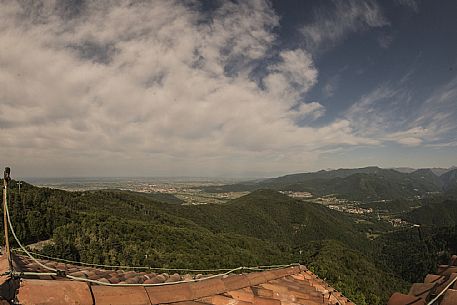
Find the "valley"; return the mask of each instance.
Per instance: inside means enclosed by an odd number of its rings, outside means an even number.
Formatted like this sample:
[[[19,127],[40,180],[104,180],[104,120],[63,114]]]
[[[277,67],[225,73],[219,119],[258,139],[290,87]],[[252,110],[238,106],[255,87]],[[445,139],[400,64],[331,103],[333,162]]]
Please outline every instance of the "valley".
[[[288,264],[295,261],[303,264],[359,304],[384,304],[394,291],[404,291],[414,282],[421,279],[439,263],[446,261],[451,253],[457,253],[457,199],[450,190],[457,184],[452,173],[445,176],[447,181],[441,185],[441,176],[394,172],[378,168],[365,168],[301,174],[245,183],[225,184],[221,181],[140,182],[99,182],[74,185],[63,191],[55,185],[37,187],[24,181],[12,181],[10,185],[10,208],[12,221],[19,239],[26,244],[41,246],[33,248],[45,255],[90,263],[177,268],[230,268],[246,265]],[[218,198],[197,204],[184,200],[190,198]],[[394,182],[402,185],[394,190],[390,187]]]

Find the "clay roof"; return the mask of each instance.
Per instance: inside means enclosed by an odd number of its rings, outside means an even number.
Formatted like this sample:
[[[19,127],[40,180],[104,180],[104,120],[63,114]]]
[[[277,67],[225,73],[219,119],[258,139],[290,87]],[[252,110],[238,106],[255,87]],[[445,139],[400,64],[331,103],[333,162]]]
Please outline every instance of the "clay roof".
[[[423,283],[415,283],[412,285],[408,294],[394,293],[389,300],[388,305],[424,305],[429,303],[441,294],[441,296],[432,304],[437,305],[453,305],[457,304],[457,255],[454,255],[448,264],[438,266],[437,274],[428,274],[425,278]]]
[[[344,304],[353,305],[353,303],[314,274],[305,267],[300,265],[271,269],[259,272],[248,272],[210,277],[204,280],[194,281],[209,275],[185,275],[161,273],[156,273],[149,270],[144,271],[124,270],[107,270],[90,267],[65,264],[47,260],[38,260],[49,267],[65,271],[66,274],[89,279],[93,279],[103,283],[122,284],[138,284],[159,283],[181,281],[180,283],[168,284],[157,286],[108,286],[68,279],[62,276],[48,275],[24,275],[15,281],[6,275],[0,276],[0,295],[6,299],[11,298],[13,294],[17,302],[24,305],[35,304],[47,305],[68,304],[83,304],[99,305],[106,304],[135,305],[146,304],[150,305],[161,304],[186,305],[253,305]],[[15,270],[23,272],[49,272],[27,257],[13,254],[13,263]],[[4,273],[8,268],[5,256],[0,256],[0,272]]]

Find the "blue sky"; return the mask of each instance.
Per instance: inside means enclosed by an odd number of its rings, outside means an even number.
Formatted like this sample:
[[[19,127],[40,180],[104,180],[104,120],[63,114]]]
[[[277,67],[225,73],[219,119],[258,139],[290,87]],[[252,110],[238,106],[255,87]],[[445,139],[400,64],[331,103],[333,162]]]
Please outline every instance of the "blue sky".
[[[457,26],[455,1],[394,0],[390,1],[361,0],[331,1],[158,1],[138,2],[116,1],[68,1],[50,0],[27,2],[5,1],[0,4],[0,118],[2,159],[21,176],[269,176],[327,168],[358,167],[376,165],[384,167],[447,167],[457,164]]]

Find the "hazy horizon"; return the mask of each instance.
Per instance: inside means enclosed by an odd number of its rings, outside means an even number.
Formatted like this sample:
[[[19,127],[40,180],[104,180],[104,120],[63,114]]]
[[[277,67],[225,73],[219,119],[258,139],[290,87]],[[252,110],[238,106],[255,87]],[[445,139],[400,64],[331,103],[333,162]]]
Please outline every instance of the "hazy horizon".
[[[28,176],[18,176],[13,178],[17,180],[31,181],[69,179],[79,180],[77,179],[85,180],[110,179],[114,180],[127,179],[156,179],[160,181],[164,181],[168,180],[173,181],[185,180],[190,181],[192,180],[209,181],[219,180],[224,181],[236,181],[262,179],[274,178],[279,176],[304,173],[310,173],[324,170],[325,171],[329,171],[343,169],[349,169],[371,167],[378,167],[384,169],[392,169],[400,171],[403,169],[406,170],[430,169],[451,170],[457,168],[457,165],[453,165],[448,167],[423,167],[419,168],[405,167],[382,167],[373,165],[371,166],[358,167],[350,168],[346,167],[336,168],[326,168],[313,171],[301,171],[289,172],[271,176],[220,176]]]

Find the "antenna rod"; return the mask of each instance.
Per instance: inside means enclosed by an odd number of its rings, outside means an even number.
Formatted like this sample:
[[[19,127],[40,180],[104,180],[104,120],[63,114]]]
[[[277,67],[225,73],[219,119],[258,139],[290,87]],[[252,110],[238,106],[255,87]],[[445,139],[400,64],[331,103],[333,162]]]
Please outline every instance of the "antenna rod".
[[[11,254],[9,245],[8,230],[8,224],[6,207],[7,205],[7,196],[8,184],[11,178],[10,177],[10,169],[9,167],[5,167],[4,173],[3,186],[4,186],[3,191],[3,206],[4,226],[5,250],[9,265],[11,271],[12,269],[12,265]]]

